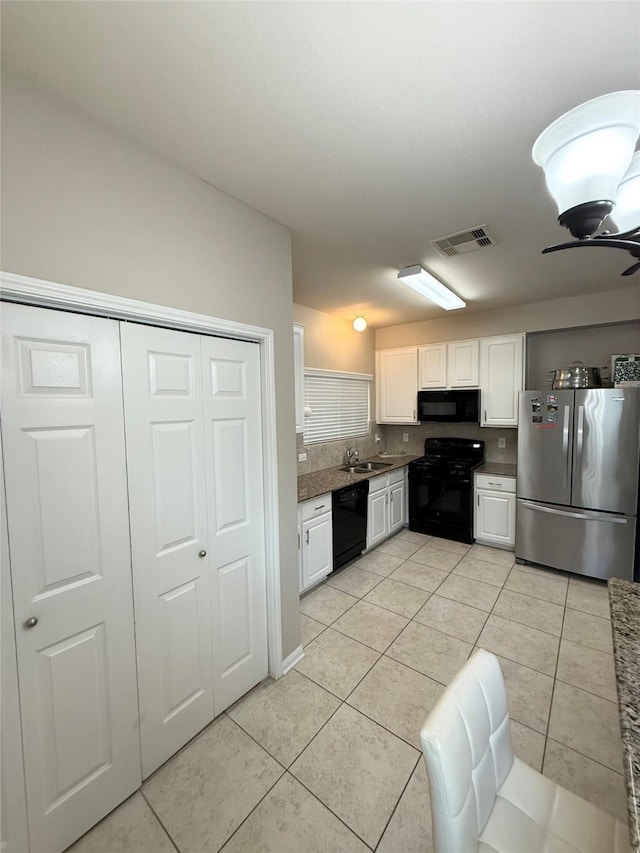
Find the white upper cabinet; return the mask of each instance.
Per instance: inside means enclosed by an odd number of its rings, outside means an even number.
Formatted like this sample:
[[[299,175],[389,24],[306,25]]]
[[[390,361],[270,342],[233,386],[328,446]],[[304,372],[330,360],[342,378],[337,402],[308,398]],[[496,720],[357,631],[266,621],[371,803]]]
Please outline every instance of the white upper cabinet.
[[[469,340],[420,346],[418,350],[419,356],[419,387],[424,390],[433,389],[479,387],[479,340]]]
[[[523,367],[524,335],[506,336],[480,340],[480,384],[482,391],[481,426],[518,427],[518,394],[523,388],[524,372]]]
[[[376,419],[378,423],[417,424],[418,356],[418,347],[407,347],[376,352]]]
[[[505,336],[376,351],[376,410],[378,423],[416,424],[416,390],[472,388],[480,388],[482,393],[481,426],[514,427],[518,426],[518,393],[524,388],[524,334]]]
[[[296,434],[304,433],[304,327],[298,324],[294,324],[293,329],[294,351],[295,410]]]
[[[435,389],[447,387],[447,344],[434,344],[432,345],[422,346],[418,348],[419,358],[419,385],[420,389]]]
[[[454,342],[447,345],[447,384],[449,388],[479,387],[479,341],[475,340]]]

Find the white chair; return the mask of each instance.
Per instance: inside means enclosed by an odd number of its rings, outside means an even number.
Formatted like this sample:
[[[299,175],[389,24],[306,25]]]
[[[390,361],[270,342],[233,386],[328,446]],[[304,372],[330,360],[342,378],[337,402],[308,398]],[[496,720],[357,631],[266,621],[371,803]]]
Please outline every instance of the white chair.
[[[457,674],[428,717],[421,731],[421,741],[429,777],[435,853],[600,853],[630,853],[630,841],[627,827],[594,806],[548,779],[513,755],[505,685],[497,658],[484,650],[478,650]]]

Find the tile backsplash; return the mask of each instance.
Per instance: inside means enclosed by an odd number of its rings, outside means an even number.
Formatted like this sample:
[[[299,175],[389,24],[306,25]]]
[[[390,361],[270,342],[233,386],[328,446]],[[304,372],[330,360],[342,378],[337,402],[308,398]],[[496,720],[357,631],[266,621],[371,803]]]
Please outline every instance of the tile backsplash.
[[[373,456],[384,449],[384,438],[383,427],[370,422],[370,434],[366,437],[304,445],[303,434],[297,435],[297,446],[296,453],[307,452],[307,461],[297,463],[297,471],[298,475],[309,473],[323,469],[340,465],[344,462],[347,448],[354,447],[359,453],[361,459]],[[380,442],[375,441],[376,432],[381,438]]]
[[[505,463],[517,463],[517,429],[509,428],[481,427],[475,424],[424,423],[419,425],[390,425],[378,426],[378,430],[384,430],[385,450],[402,449],[409,453],[422,455],[424,451],[424,440],[428,437],[461,437],[481,440],[485,442],[484,452],[486,461]],[[505,448],[498,448],[498,441],[501,437],[505,439]],[[403,442],[403,436],[406,432],[409,436],[409,442]]]
[[[424,438],[429,437],[454,436],[481,440],[485,442],[485,459],[492,462],[517,463],[517,429],[482,428],[477,425],[428,423],[417,425],[381,425],[371,422],[369,436],[360,438],[305,445],[302,434],[297,436],[297,453],[307,452],[307,461],[297,463],[297,475],[313,472],[342,464],[344,460],[347,448],[354,446],[363,460],[384,450],[389,451],[401,450],[415,456],[424,454]],[[505,448],[498,448],[498,438],[505,438]],[[403,442],[403,433],[410,437],[408,442]],[[376,443],[375,438],[376,432],[382,439]]]

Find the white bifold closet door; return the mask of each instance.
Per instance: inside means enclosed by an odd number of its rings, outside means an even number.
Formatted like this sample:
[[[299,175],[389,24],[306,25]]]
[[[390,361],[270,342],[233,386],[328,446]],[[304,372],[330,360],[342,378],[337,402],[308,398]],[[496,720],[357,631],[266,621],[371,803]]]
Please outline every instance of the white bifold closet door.
[[[28,814],[31,851],[61,851],[139,787],[141,779],[121,374],[118,322],[11,304],[2,307],[2,433]]]
[[[121,328],[127,445],[143,773],[145,778],[217,715],[268,674],[259,347],[255,344],[124,323]]]
[[[27,829],[26,804],[20,713],[11,581],[5,504],[4,477],[0,476],[0,650],[1,657],[0,712],[0,798],[1,802],[0,819],[0,852],[5,853],[24,853],[29,849]]]

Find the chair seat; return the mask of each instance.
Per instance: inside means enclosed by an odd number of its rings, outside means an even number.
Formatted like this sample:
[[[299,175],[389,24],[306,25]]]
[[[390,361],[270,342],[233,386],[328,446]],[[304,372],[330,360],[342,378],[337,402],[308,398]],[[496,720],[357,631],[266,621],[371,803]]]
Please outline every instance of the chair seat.
[[[512,767],[498,791],[492,811],[479,839],[478,853],[566,853],[631,853],[628,827],[596,807],[553,782],[514,757]]]

